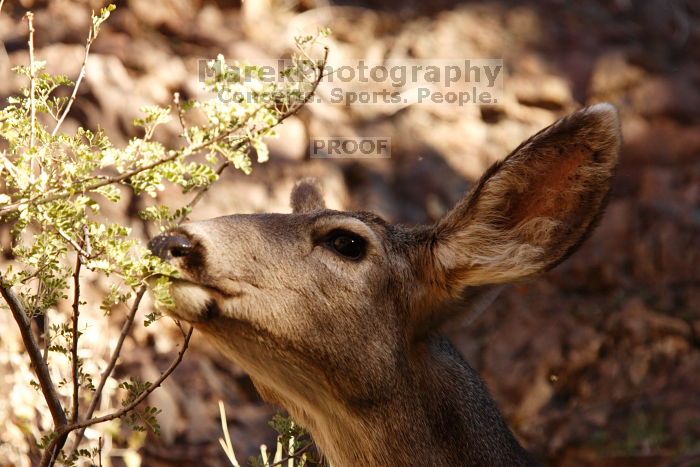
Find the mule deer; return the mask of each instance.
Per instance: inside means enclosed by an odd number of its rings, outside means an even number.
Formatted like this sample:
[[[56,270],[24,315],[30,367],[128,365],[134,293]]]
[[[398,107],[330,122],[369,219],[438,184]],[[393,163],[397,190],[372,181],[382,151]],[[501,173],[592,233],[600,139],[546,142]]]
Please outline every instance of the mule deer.
[[[169,314],[192,324],[249,374],[263,398],[283,406],[307,430],[334,467],[381,466],[514,466],[535,464],[511,433],[478,375],[438,331],[442,324],[461,313],[474,298],[503,283],[519,280],[548,270],[568,257],[593,229],[605,203],[621,140],[617,112],[610,104],[598,104],[576,112],[534,135],[505,158],[488,169],[469,194],[435,225],[412,227],[391,224],[368,212],[340,212],[326,209],[318,185],[309,179],[298,183],[291,194],[292,214],[233,215],[185,225],[151,240],[151,251],[177,266],[182,276],[171,285],[175,306]]]

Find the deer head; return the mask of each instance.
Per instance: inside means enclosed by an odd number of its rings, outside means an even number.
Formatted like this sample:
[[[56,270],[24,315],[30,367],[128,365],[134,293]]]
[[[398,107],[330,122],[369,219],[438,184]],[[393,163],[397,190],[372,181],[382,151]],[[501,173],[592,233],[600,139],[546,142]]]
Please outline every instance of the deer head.
[[[610,104],[600,104],[578,111],[534,135],[503,160],[489,168],[469,194],[435,225],[414,227],[394,225],[368,212],[343,212],[326,210],[318,183],[304,179],[292,190],[292,214],[234,215],[188,224],[153,239],[150,249],[178,267],[182,277],[171,284],[175,307],[168,313],[192,324],[250,375],[264,398],[283,405],[310,433],[335,466],[380,465],[523,465],[530,462],[503,422],[477,375],[436,331],[443,322],[467,310],[469,302],[495,285],[531,277],[555,266],[572,253],[593,229],[605,203],[620,144],[619,125],[615,109]]]

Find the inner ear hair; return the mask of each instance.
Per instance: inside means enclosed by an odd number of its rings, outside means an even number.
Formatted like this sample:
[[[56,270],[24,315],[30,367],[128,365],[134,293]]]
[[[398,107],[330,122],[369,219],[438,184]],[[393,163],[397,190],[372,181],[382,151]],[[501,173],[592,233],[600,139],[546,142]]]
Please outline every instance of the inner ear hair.
[[[448,287],[508,282],[535,274],[555,266],[575,250],[595,225],[606,201],[620,146],[620,127],[616,109],[611,104],[597,104],[578,111],[546,128],[524,142],[502,161],[489,168],[469,195],[465,198],[434,227],[434,257]]]
[[[320,182],[316,178],[308,177],[298,181],[292,190],[291,195],[291,206],[294,213],[305,213],[325,209],[325,203],[323,199],[323,194]]]

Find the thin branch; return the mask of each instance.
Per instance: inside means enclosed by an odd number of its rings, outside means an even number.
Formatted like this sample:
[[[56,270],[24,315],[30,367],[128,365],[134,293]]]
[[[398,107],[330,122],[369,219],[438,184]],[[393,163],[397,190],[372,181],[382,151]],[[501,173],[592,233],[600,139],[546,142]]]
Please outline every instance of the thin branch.
[[[67,242],[71,245],[78,254],[87,260],[92,259],[92,255],[85,250],[74,240],[64,232],[60,229],[57,228],[56,230],[59,235]]]
[[[123,325],[116,345],[113,351],[108,365],[102,374],[93,399],[85,415],[86,420],[90,418],[96,409],[103,389],[113,370],[119,358],[124,341],[129,334],[141,301],[147,290],[145,286],[138,291],[126,320]]]
[[[81,254],[85,254],[88,258],[90,255],[90,247],[87,226],[84,226],[83,230],[84,234],[84,238],[83,242],[88,251],[84,251],[79,245],[73,244],[76,251],[76,264],[73,275],[74,291],[74,297],[72,307],[71,363],[72,384],[73,386],[71,416],[70,423],[76,423],[79,415],[79,386],[80,388],[79,373],[78,346],[79,342],[80,288],[80,276],[82,265]],[[65,432],[67,433],[56,436],[54,445],[52,449],[45,452],[44,456],[50,455],[47,465],[53,465],[66,442],[69,432]]]
[[[225,407],[223,401],[219,400],[218,402],[220,415],[221,427],[224,437],[224,439],[218,438],[221,446],[228,458],[231,464],[235,467],[240,467],[236,457],[235,453],[230,437],[230,435],[227,423]],[[266,463],[265,459],[262,460]]]
[[[76,252],[76,263],[73,275],[74,295],[72,306],[72,323],[71,346],[71,369],[73,390],[72,397],[72,403],[70,424],[77,422],[79,415],[79,391],[80,385],[78,352],[79,336],[80,296],[81,292],[80,287],[80,276],[82,265],[81,254],[86,258],[90,258],[90,252],[86,251],[66,235],[58,228],[59,234],[73,246]],[[62,436],[54,449],[52,461],[65,444],[67,436]],[[89,251],[90,248],[86,225],[84,228],[84,244]]]
[[[211,183],[210,185],[203,186],[186,206],[189,212],[197,204],[198,204],[206,193],[207,193],[211,186]],[[217,176],[220,176],[231,164],[231,162],[227,160],[218,167],[216,171]],[[177,222],[178,225],[185,221],[189,213],[185,212]]]
[[[92,256],[92,252],[91,243],[89,235],[89,229],[87,224],[83,224],[83,239],[84,245],[83,243],[84,250],[87,256],[85,257],[89,258]]]
[[[130,403],[126,405],[119,410],[101,417],[91,419],[72,425],[65,426],[62,431],[68,432],[76,429],[83,428],[115,419],[121,417],[134,409],[142,402],[170,376],[180,363],[189,346],[194,327],[191,326],[184,339],[182,347],[177,356],[166,370],[149,387]]]
[[[83,225],[83,245],[84,249],[76,250],[76,263],[73,276],[74,290],[72,325],[72,342],[71,355],[73,386],[73,403],[71,413],[71,419],[70,423],[76,423],[79,417],[79,386],[80,388],[79,373],[78,346],[80,334],[79,329],[80,303],[80,276],[82,265],[81,252],[90,258],[91,248],[87,225]]]
[[[36,119],[35,96],[35,71],[34,48],[34,33],[35,31],[33,23],[33,12],[27,12],[26,17],[28,22],[29,36],[28,42],[30,66],[30,126],[30,149],[34,147],[36,134]]]
[[[86,66],[91,46],[96,37],[94,29],[91,25],[86,43],[83,60],[78,77],[75,82],[72,93],[66,105],[51,134],[52,137],[56,135],[68,114],[73,104],[77,97],[78,90],[86,73]]]
[[[71,357],[73,392],[72,399],[71,418],[70,423],[74,423],[78,420],[79,404],[79,388],[80,384],[79,377],[78,347],[79,337],[80,293],[80,277],[82,262],[80,253],[76,251],[76,263],[73,277],[74,291],[74,295],[72,307],[72,330],[71,339],[72,337]]]
[[[187,143],[191,145],[191,140],[187,131],[187,126],[185,120],[185,113],[184,109],[181,104],[179,92],[175,92],[173,96],[173,100],[176,107],[178,117],[180,124],[182,128],[182,133]]]
[[[19,299],[9,286],[5,285],[0,275],[0,292],[8,305],[19,328],[25,349],[26,349],[38,380],[43,394],[51,413],[55,428],[59,428],[67,425],[67,419],[49,372],[47,364],[42,357],[40,348],[31,331],[30,323],[24,308]]]
[[[119,358],[124,341],[129,334],[141,301],[147,290],[145,286],[138,291],[125,321],[122,326],[120,334],[116,345],[111,355],[109,363],[101,375],[100,380],[96,389],[92,400],[84,416],[84,420],[89,420],[94,413],[100,401],[103,390],[106,383],[113,371]],[[78,447],[84,436],[84,428],[81,428],[71,446],[71,452],[75,451]]]
[[[43,196],[38,196],[25,200],[6,205],[0,209],[0,217],[16,211],[23,205],[28,204],[40,205],[79,194],[84,194],[104,186],[122,182],[140,173],[181,157],[193,155],[231,136],[240,129],[241,124],[212,139],[178,151],[172,150],[168,156],[114,177],[107,177],[93,182],[74,192],[65,191]],[[315,92],[324,76],[323,72],[328,56],[328,48],[325,46],[323,59],[319,63],[317,67],[317,75],[310,90],[305,96],[300,103],[281,114],[275,123],[269,126],[268,130],[280,124],[285,120],[299,111],[302,107],[308,103]],[[248,116],[246,120],[253,118],[262,108],[261,106]]]
[[[292,454],[287,456],[276,462],[272,463],[269,467],[272,467],[280,465],[289,460],[297,458],[301,456],[313,446],[313,443],[309,443],[304,446]]]
[[[155,381],[137,397],[133,401],[114,412],[100,417],[88,419],[78,423],[69,424],[64,426],[58,431],[58,435],[49,445],[40,464],[40,467],[48,467],[50,459],[50,452],[54,449],[57,439],[73,431],[86,428],[90,426],[119,418],[133,410],[167,379],[180,363],[189,345],[194,328],[191,326],[184,339],[182,347],[177,356],[166,370],[161,374],[159,378]]]
[[[312,85],[311,90],[307,93],[302,101],[297,106],[293,107],[286,112],[282,114],[278,120],[271,128],[282,122],[289,117],[297,112],[310,101],[324,76],[323,72],[327,63],[329,51],[328,47],[324,47],[324,53],[323,57],[317,66],[317,75]]]

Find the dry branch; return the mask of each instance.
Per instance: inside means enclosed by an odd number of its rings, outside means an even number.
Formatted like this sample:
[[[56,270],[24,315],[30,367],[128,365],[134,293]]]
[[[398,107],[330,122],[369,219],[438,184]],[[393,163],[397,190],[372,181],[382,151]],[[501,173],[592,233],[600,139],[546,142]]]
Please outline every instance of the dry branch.
[[[167,379],[180,363],[188,347],[194,328],[191,326],[184,339],[182,347],[177,356],[165,371],[161,374],[159,378],[150,385],[141,394],[128,404],[123,406],[121,409],[106,415],[100,417],[88,419],[77,423],[73,423],[66,425],[59,429],[57,434],[47,448],[40,463],[40,467],[46,467],[51,465],[51,454],[55,449],[60,439],[66,436],[73,431],[86,428],[93,425],[109,421],[123,416],[133,410]]]
[[[114,369],[119,358],[124,341],[129,334],[142,299],[145,294],[147,289],[144,285],[137,293],[126,319],[121,328],[120,334],[107,366],[101,375],[100,380],[97,386],[91,402],[84,416],[84,420],[90,420],[95,411],[100,401],[106,383],[111,376]],[[72,452],[77,449],[84,436],[84,426],[77,433],[70,450]]]
[[[40,348],[31,330],[31,325],[25,309],[20,300],[10,287],[5,285],[0,275],[0,292],[8,305],[19,328],[23,343],[26,349],[38,380],[41,389],[44,397],[47,403],[55,426],[58,427],[67,425],[67,418],[60,402],[59,397],[50,375],[47,364],[42,357]]]
[[[80,295],[80,276],[82,265],[82,260],[80,254],[76,252],[76,263],[73,275],[74,295],[72,307],[72,323],[71,346],[71,367],[73,387],[71,417],[71,424],[77,421],[79,413],[79,389],[80,385],[79,376],[78,352],[79,336]]]

